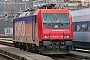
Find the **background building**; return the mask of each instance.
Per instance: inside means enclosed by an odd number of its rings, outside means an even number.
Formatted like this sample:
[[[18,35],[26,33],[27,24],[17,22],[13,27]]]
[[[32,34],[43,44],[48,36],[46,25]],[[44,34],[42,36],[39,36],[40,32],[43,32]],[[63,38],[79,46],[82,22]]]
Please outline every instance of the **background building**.
[[[62,7],[67,8],[71,10],[75,10],[85,8],[89,8],[90,6],[90,0],[36,0],[32,3],[34,3],[33,6],[40,6],[44,4],[56,4],[56,7],[61,8]]]
[[[14,20],[12,19],[16,17],[16,15],[18,15],[23,11],[29,8],[31,9],[35,7],[36,8],[39,6],[46,4],[56,4],[57,9],[58,8],[62,8],[61,7],[67,8],[71,10],[75,10],[83,8],[87,8],[90,7],[90,0],[0,0],[0,20]]]
[[[29,8],[33,8],[33,3],[32,5],[33,1],[34,0],[0,0],[0,35],[12,35],[12,33],[13,29],[12,31],[13,23],[13,18],[17,15],[21,13],[23,11]]]
[[[62,6],[63,8],[64,4],[64,0],[34,0],[33,3],[33,7],[42,6],[40,5],[49,4],[56,4],[57,7],[61,7]]]
[[[12,37],[13,35],[13,28],[11,27],[6,27],[8,28],[4,28],[5,36],[9,36]]]
[[[33,0],[0,0],[0,20],[13,20],[13,19],[15,16],[16,15],[25,10],[29,8],[33,8]]]
[[[0,36],[3,35],[7,35],[7,33],[10,37],[12,34],[13,23],[14,22],[10,20],[4,21],[6,20],[0,20]],[[8,31],[7,32],[7,30],[8,30]]]

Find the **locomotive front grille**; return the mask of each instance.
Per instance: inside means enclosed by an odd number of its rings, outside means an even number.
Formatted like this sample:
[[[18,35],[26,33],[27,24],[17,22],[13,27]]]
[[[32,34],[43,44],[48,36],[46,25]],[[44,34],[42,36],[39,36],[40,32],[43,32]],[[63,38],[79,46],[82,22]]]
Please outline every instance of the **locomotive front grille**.
[[[69,50],[72,49],[72,41],[60,41],[60,40],[59,41],[43,41],[41,42],[40,47],[41,50],[43,50],[43,49],[49,49],[49,50],[67,50],[68,48]],[[42,49],[42,48],[44,48]],[[70,49],[69,48],[70,48]]]

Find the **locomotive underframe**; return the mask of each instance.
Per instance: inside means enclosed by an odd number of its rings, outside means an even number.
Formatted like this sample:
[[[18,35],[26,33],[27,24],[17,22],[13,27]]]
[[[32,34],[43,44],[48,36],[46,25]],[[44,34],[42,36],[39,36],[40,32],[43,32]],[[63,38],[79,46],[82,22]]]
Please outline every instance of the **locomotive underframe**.
[[[50,54],[68,54],[69,51],[72,50],[73,47],[72,46],[73,42],[69,40],[67,41],[56,40],[54,41],[46,40],[48,41],[44,40],[40,42],[39,51],[43,52],[41,53]]]
[[[72,34],[72,22],[71,17],[68,10],[64,10],[64,9],[60,11],[61,10],[55,10],[57,9],[51,10],[53,9],[49,10],[45,10],[47,9],[43,10],[38,10],[32,15],[36,15],[35,16],[31,16],[25,17],[18,19],[14,20],[16,24],[15,25],[17,26],[14,26],[14,31],[15,29],[14,34],[14,46],[20,48],[22,50],[26,50],[35,52],[39,51],[43,51],[46,52],[43,50],[47,50],[48,52],[53,51],[51,52],[56,51],[57,53],[60,52],[61,49],[62,51],[61,52],[64,50],[71,50],[72,48],[72,39],[70,41],[69,38],[73,38],[70,34],[71,32]],[[68,13],[70,21],[70,30],[68,29],[67,28],[65,32],[64,28],[63,30],[60,30],[56,28],[52,30],[51,28],[50,33],[50,34],[54,36],[56,35],[57,36],[57,33],[59,34],[58,35],[58,36],[62,36],[60,38],[59,37],[57,41],[55,37],[55,40],[52,41],[48,40],[41,40],[45,37],[43,37],[44,33],[46,33],[46,30],[43,34],[43,31],[46,29],[43,29],[42,18],[42,13],[45,13],[43,12],[48,13]],[[65,35],[66,37],[68,35],[68,37],[69,35],[68,40],[64,40],[63,36]],[[21,28],[22,27],[22,29],[18,29]],[[52,33],[55,32],[56,31],[56,33]],[[47,32],[49,31],[48,29]],[[62,40],[59,39],[61,39],[62,37]],[[57,32],[60,31],[58,32],[60,32],[60,33]],[[66,39],[68,38],[64,38]],[[21,26],[18,26],[19,25]],[[67,34],[64,34],[65,33]]]
[[[66,48],[72,46],[72,43],[73,45],[72,41],[62,41],[58,40],[52,41],[49,40],[45,41],[46,40],[40,42],[40,46],[44,46],[42,47],[49,49],[47,48],[55,50],[60,49],[68,49]]]
[[[61,40],[57,41],[59,40],[52,41],[46,40],[48,41],[42,40],[44,41],[41,41],[39,46],[36,46],[36,44],[28,43],[22,42],[18,42],[14,41],[14,46],[18,48],[20,48],[20,50],[22,50],[27,51],[25,50],[34,52],[38,53],[39,52],[45,54],[43,53],[48,54],[68,54],[69,51],[72,50],[72,46],[73,42],[69,40],[67,41],[59,41]]]

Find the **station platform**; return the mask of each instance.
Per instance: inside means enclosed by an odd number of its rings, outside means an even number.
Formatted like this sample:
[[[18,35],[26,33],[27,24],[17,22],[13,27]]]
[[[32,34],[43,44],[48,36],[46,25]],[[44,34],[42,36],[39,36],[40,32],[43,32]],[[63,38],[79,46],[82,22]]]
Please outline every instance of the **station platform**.
[[[45,56],[33,53],[20,50],[17,48],[12,47],[3,45],[0,45],[0,54],[5,54],[5,55],[10,57],[14,59],[14,58],[20,60],[53,60],[53,59],[47,56]]]

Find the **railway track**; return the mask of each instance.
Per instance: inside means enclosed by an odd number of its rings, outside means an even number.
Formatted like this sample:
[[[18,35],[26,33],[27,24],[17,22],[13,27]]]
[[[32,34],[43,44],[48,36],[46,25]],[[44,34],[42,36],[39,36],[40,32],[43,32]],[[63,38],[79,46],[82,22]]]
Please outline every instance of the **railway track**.
[[[78,58],[74,57],[66,56],[62,58],[52,58],[55,60],[85,60],[83,59]]]
[[[54,60],[82,60],[74,55],[70,54],[67,55],[53,55],[48,57],[50,57]]]
[[[8,57],[1,54],[0,55],[0,60],[15,60]]]
[[[74,57],[67,56],[69,57],[59,58],[54,58],[54,60],[79,60],[77,59]]]
[[[12,54],[10,54],[10,53],[6,51],[0,50],[0,56],[2,56],[2,60],[18,60],[19,56]],[[13,42],[11,38],[0,38],[0,44],[3,45],[7,46],[14,47],[13,44]],[[20,60],[25,60],[25,59],[20,57]],[[4,57],[4,58],[3,59],[3,57]],[[15,58],[16,57],[18,58]],[[0,60],[1,60],[1,59],[0,58]]]
[[[74,56],[76,55],[67,55],[69,56],[65,56],[61,57],[62,56],[53,57],[49,56],[54,60],[84,60],[79,57]],[[0,40],[0,44],[8,46],[15,47],[13,45],[13,41],[10,39],[5,39],[7,38],[3,39],[5,38],[1,39]]]
[[[90,60],[90,58],[87,58],[83,56],[76,55],[72,54],[68,54],[68,55],[61,56],[63,55],[58,55],[51,57],[53,60]]]

